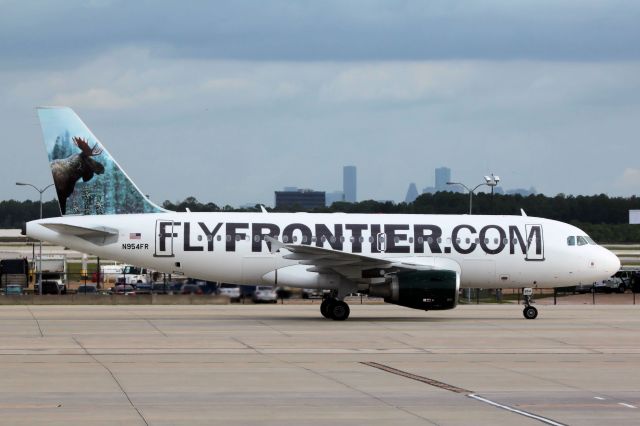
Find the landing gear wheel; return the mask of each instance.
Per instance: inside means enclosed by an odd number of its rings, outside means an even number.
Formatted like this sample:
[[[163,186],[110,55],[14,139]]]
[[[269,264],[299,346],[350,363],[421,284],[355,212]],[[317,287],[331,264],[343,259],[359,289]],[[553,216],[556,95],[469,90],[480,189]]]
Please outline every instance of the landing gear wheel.
[[[328,311],[331,319],[338,321],[342,321],[347,319],[349,317],[350,311],[348,304],[342,301],[334,301],[329,307]]]
[[[331,319],[330,310],[331,305],[336,301],[332,298],[328,298],[323,300],[320,306],[320,311],[323,316],[328,319]]]
[[[535,307],[531,306],[524,307],[523,314],[526,319],[534,319],[537,317],[538,313],[537,309]]]

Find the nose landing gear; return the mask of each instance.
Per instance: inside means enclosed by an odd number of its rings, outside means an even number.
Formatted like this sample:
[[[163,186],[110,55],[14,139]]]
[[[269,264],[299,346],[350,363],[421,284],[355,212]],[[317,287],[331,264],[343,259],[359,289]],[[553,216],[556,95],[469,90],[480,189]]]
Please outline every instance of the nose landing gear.
[[[532,306],[533,302],[533,292],[532,288],[523,288],[524,302],[524,306],[523,314],[524,318],[529,319],[534,319],[538,316],[538,312],[536,308]]]

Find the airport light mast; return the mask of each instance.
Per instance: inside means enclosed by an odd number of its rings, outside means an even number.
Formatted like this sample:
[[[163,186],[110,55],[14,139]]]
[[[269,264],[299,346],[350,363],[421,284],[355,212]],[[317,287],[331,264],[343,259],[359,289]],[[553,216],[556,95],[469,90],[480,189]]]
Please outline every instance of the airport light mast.
[[[29,186],[33,188],[39,192],[39,197],[40,219],[44,218],[43,217],[43,207],[42,196],[45,191],[49,188],[55,184],[52,183],[42,189],[40,189],[33,185],[28,183],[16,182],[16,186]],[[39,295],[42,295],[42,242],[40,239],[39,244],[39,254],[38,277]]]
[[[475,190],[482,186],[487,186],[491,187],[492,201],[493,206],[493,196],[494,188],[500,180],[500,178],[492,173],[491,176],[484,176],[485,182],[479,184],[472,189],[471,189],[464,184],[459,182],[447,182],[446,185],[457,185],[461,186],[468,191],[469,195],[469,215],[472,215],[472,203],[473,197]]]

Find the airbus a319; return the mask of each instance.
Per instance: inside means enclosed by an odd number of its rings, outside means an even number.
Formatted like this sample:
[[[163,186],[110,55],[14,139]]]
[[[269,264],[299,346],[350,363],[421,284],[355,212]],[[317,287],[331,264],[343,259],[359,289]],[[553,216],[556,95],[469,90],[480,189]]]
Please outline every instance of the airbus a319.
[[[38,111],[62,216],[29,222],[26,226],[27,235],[102,257],[205,280],[252,285],[286,286],[330,291],[319,308],[324,317],[336,320],[346,320],[351,312],[344,298],[351,293],[362,293],[383,298],[386,302],[420,310],[442,310],[456,308],[461,288],[523,288],[525,296],[524,318],[537,318],[537,310],[531,303],[531,289],[560,287],[592,282],[610,277],[621,267],[618,258],[607,249],[598,245],[579,228],[556,221],[523,215],[420,215],[273,213],[212,212],[206,213],[168,211],[152,203],[137,187],[74,111],[65,107],[42,107]]]

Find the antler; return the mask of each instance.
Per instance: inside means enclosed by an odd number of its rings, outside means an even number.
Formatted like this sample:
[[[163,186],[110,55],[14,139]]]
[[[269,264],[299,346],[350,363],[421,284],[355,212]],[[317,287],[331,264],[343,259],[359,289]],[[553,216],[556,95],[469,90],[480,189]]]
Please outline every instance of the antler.
[[[93,148],[90,148],[88,143],[86,139],[78,137],[73,137],[73,140],[76,146],[87,156],[96,156],[100,154],[104,149],[98,147],[97,141]]]

